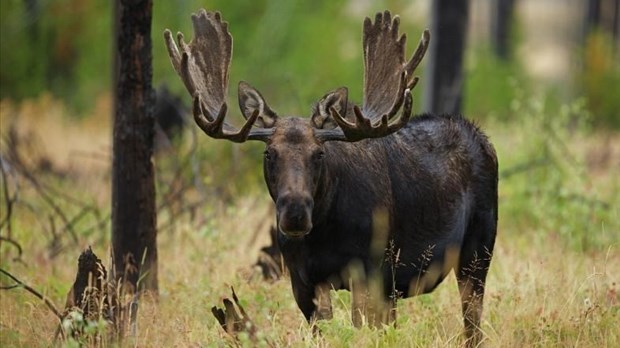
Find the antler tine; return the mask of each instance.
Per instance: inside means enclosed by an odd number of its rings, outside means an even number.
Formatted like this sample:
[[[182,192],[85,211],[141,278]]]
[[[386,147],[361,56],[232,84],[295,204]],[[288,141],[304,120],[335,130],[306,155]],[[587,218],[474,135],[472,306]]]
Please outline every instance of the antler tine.
[[[388,126],[388,134],[392,133],[397,131],[406,125],[409,121],[411,117],[413,100],[412,99],[411,91],[408,87],[404,92],[404,103],[403,110],[399,118]]]
[[[171,30],[165,29],[164,38],[173,67],[181,78],[187,90],[194,100],[193,109],[195,122],[209,136],[219,139],[226,139],[236,142],[243,142],[247,140],[266,140],[271,131],[257,130],[251,128],[258,118],[258,112],[250,116],[240,130],[224,122],[227,110],[226,98],[228,86],[229,68],[232,56],[232,36],[228,30],[228,23],[224,21],[219,12],[208,12],[203,9],[192,15],[194,38],[187,44],[182,33],[177,33],[177,42],[173,41]]]
[[[405,90],[409,87],[406,87],[407,83],[407,72],[403,71],[401,74],[399,84],[397,97],[388,113],[385,115],[391,120],[393,116],[397,113],[401,106],[405,97]]]
[[[400,17],[391,15],[389,11],[377,13],[373,22],[370,18],[366,18],[363,23],[364,73],[364,100],[362,110],[357,106],[353,107],[354,120],[347,120],[334,108],[329,109],[331,116],[339,127],[335,129],[318,129],[314,132],[321,141],[346,141],[353,142],[368,138],[376,138],[385,136],[397,131],[406,125],[410,120],[412,108],[412,101],[411,90],[417,85],[419,78],[412,75],[428,49],[430,38],[430,32],[425,30],[417,47],[410,61],[405,61],[405,48],[407,38],[405,34],[399,35]],[[402,112],[398,118],[394,117],[402,107]]]
[[[405,126],[410,120],[412,108],[412,97],[409,89],[407,87],[399,98],[400,100],[399,107],[404,104],[403,110],[400,116],[394,122],[390,123],[391,118],[388,114],[384,114],[379,120],[373,124],[371,120],[363,115],[363,113],[358,106],[354,106],[355,123],[346,120],[334,107],[330,108],[330,112],[334,121],[338,124],[339,128],[333,129],[319,129],[315,130],[318,139],[322,141],[342,141],[355,142],[363,139],[372,138],[380,138],[395,132]]]
[[[417,77],[413,77],[413,73],[423,58],[429,46],[430,38],[430,31],[426,28],[423,33],[419,43],[412,57],[406,65],[404,70],[407,74],[407,75],[412,77],[410,82],[409,80],[407,86],[409,89],[413,89],[417,83]]]
[[[164,29],[164,38],[166,45],[167,50],[172,64],[176,72],[180,71],[180,67],[181,55],[177,46],[172,37],[172,32],[168,29]]]
[[[242,127],[238,130],[234,127],[224,122],[227,110],[227,103],[223,104],[218,114],[215,118],[209,113],[201,99],[200,95],[196,95],[194,99],[193,111],[194,115],[194,119],[198,126],[209,136],[216,139],[226,139],[237,143],[241,143],[247,140],[260,140],[265,141],[273,133],[273,129],[251,129],[258,118],[259,114],[259,110],[255,110]]]
[[[384,114],[390,114],[394,111],[392,107],[401,103],[404,89],[399,86],[401,74],[406,64],[405,56],[406,34],[400,34],[400,17],[387,11],[376,13],[373,23],[367,16],[363,24],[363,38],[362,42],[364,55],[364,93],[362,109],[367,116],[374,120],[379,118]]]

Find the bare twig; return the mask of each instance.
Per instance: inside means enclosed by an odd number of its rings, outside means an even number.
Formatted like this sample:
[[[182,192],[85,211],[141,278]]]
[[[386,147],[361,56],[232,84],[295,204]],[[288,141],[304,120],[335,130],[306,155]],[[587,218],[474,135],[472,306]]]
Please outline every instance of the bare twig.
[[[112,155],[107,152],[96,152],[94,151],[90,152],[79,150],[73,150],[69,153],[69,157],[78,157],[91,159],[96,160],[103,162],[108,165],[112,159]]]
[[[94,214],[96,218],[96,223],[91,226],[82,230],[82,234],[86,235],[87,236],[94,230],[100,230],[101,232],[105,232],[104,229],[105,227],[110,221],[111,214],[109,212],[105,214],[102,218],[98,210]],[[103,233],[100,235],[103,236]]]
[[[44,201],[44,202],[50,206],[56,215],[58,215],[66,227],[76,245],[78,244],[77,234],[70,223],[66,215],[63,211],[45,191],[38,181],[33,177],[31,173],[22,173],[26,179],[30,181],[37,192]]]
[[[20,244],[16,241],[8,237],[0,236],[0,241],[2,242],[6,242],[13,246],[17,249],[18,255],[13,259],[16,260],[21,260],[21,257],[23,253],[23,250]]]
[[[9,155],[12,164],[18,171],[32,186],[47,205],[51,207],[55,214],[58,215],[63,222],[69,232],[75,244],[77,245],[78,241],[77,235],[75,231],[69,223],[69,220],[61,208],[57,205],[52,197],[48,193],[48,191],[45,186],[41,184],[25,164],[18,150],[20,142],[18,139],[17,133],[13,128],[9,131],[9,135],[6,142],[10,150]]]
[[[2,177],[3,189],[6,207],[5,215],[0,222],[0,230],[2,230],[6,224],[7,236],[10,240],[11,237],[11,221],[13,204],[17,199],[18,194],[17,189],[13,195],[10,194],[8,183],[8,179],[7,170],[4,166],[8,165],[5,159],[0,155],[0,170]]]
[[[202,201],[195,202],[191,204],[188,204],[178,210],[177,215],[181,215],[186,212],[195,210],[197,208],[203,206],[204,201],[200,200]],[[172,227],[175,221],[175,217],[171,216],[168,221],[158,226],[158,229],[160,232],[168,229]]]
[[[13,246],[17,249],[18,254],[15,260],[20,260],[23,253],[23,250],[20,244],[12,238],[12,216],[14,203],[17,202],[18,196],[18,185],[15,179],[15,190],[13,194],[10,193],[8,182],[9,178],[6,167],[8,163],[0,154],[0,170],[2,177],[3,188],[6,210],[4,216],[0,222],[0,232],[6,229],[6,236],[0,236],[0,245],[4,242],[6,242]]]
[[[46,297],[36,290],[28,285],[24,283],[13,275],[0,267],[0,273],[4,274],[13,280],[17,285],[8,286],[4,287],[5,290],[9,289],[20,288],[24,289],[38,298],[44,302],[47,306],[56,316],[61,322],[63,318],[61,314],[57,309],[55,305]]]

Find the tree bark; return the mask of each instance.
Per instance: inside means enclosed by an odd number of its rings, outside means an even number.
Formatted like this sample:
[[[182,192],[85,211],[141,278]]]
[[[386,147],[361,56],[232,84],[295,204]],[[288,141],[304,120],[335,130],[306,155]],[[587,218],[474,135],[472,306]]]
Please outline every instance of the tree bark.
[[[587,44],[587,40],[591,33],[597,30],[600,30],[610,35],[612,39],[612,47],[615,53],[619,44],[620,32],[620,0],[587,0],[585,4],[584,14],[584,23],[582,37],[582,42],[584,46]]]
[[[113,135],[112,204],[112,235],[114,274],[115,279],[123,279],[125,285],[130,285],[130,290],[151,290],[156,293],[158,288],[157,275],[156,217],[154,171],[152,160],[154,131],[152,76],[152,49],[151,34],[152,0],[118,0],[115,5],[117,17],[116,21],[115,76],[116,91],[115,98],[115,113]]]
[[[493,0],[491,7],[492,8],[490,22],[491,26],[490,31],[491,40],[494,52],[500,59],[506,60],[510,59],[510,46],[509,44],[511,27],[512,23],[513,11],[515,0]]]
[[[587,33],[593,29],[599,26],[601,21],[601,0],[587,0],[586,7],[585,15],[586,29]]]
[[[469,1],[465,0],[433,0],[432,4],[431,23],[431,35],[425,92],[424,109],[429,112],[438,113],[460,113],[462,100],[463,78],[463,62],[466,34],[468,25]]]

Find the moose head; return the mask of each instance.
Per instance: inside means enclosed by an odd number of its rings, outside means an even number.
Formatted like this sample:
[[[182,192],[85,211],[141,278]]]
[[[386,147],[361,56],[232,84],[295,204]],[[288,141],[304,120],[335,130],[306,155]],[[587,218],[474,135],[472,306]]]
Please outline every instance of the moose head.
[[[313,215],[318,197],[325,194],[328,166],[326,162],[329,155],[325,144],[332,141],[355,142],[365,139],[385,137],[397,131],[407,124],[411,115],[412,97],[410,92],[419,80],[412,75],[425,53],[429,43],[429,32],[425,30],[419,44],[411,59],[405,62],[404,54],[406,35],[398,36],[399,17],[392,19],[390,13],[378,14],[374,24],[368,18],[364,23],[364,50],[365,66],[364,87],[365,99],[362,108],[349,102],[347,88],[341,87],[324,95],[317,103],[311,118],[291,117],[281,117],[269,106],[260,92],[244,81],[238,84],[238,101],[245,124],[239,129],[225,121],[227,110],[226,95],[228,88],[228,75],[232,54],[232,37],[228,30],[228,26],[219,13],[202,10],[192,16],[194,37],[189,44],[185,42],[183,34],[178,32],[176,44],[169,29],[164,32],[165,40],[172,63],[193,99],[193,111],[195,122],[210,137],[240,143],[250,140],[258,140],[267,144],[264,154],[264,177],[270,193],[276,205],[278,231],[290,237],[300,237],[309,233],[313,226]]]

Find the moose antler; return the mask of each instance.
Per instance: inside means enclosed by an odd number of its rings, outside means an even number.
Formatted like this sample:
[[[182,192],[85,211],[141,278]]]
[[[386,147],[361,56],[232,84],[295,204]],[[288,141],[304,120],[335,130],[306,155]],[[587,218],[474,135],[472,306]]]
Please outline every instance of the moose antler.
[[[388,114],[384,114],[378,122],[373,123],[369,118],[365,117],[358,106],[354,106],[355,123],[347,121],[334,107],[330,109],[332,117],[340,127],[333,129],[316,129],[315,133],[318,139],[323,142],[328,141],[342,141],[353,142],[369,138],[379,138],[388,135],[397,131],[406,125],[411,117],[412,105],[412,97],[409,89],[407,88],[403,92],[400,98],[397,99]],[[404,105],[402,113],[394,122],[390,122],[402,104],[404,99]],[[405,72],[403,72],[401,79],[402,86],[406,78]]]
[[[226,96],[228,88],[228,75],[232,54],[232,37],[228,30],[228,23],[222,20],[220,12],[208,12],[202,9],[196,14],[192,14],[194,37],[190,43],[186,45],[182,32],[177,34],[178,46],[172,38],[172,33],[167,28],[164,32],[164,37],[170,58],[173,66],[183,81],[189,93],[194,99],[194,118],[199,127],[208,135],[214,138],[230,140],[234,142],[243,142],[247,140],[266,140],[273,131],[273,129],[252,128],[259,114],[250,116],[240,130],[223,121],[227,113]]]
[[[396,16],[392,17],[389,11],[376,14],[374,24],[368,17],[364,19],[363,30],[364,70],[364,98],[362,110],[370,119],[375,120],[385,114],[391,113],[394,106],[400,107],[404,89],[400,86],[401,74],[406,72],[406,88],[413,89],[418,82],[418,78],[412,75],[422,59],[429,45],[430,35],[429,31],[425,30],[418,46],[411,59],[406,63],[405,58],[406,34],[399,35],[400,18]]]
[[[422,59],[428,47],[430,39],[430,34],[428,30],[424,31],[419,44],[411,59],[406,63],[404,56],[406,40],[406,34],[401,35],[398,39],[399,16],[392,18],[389,10],[376,15],[374,25],[368,17],[364,22],[364,35],[363,39],[365,66],[364,87],[364,103],[362,109],[357,106],[353,107],[355,118],[354,122],[347,120],[334,108],[330,108],[330,114],[339,127],[335,129],[316,129],[315,134],[323,141],[331,141],[336,140],[353,142],[368,138],[376,138],[385,136],[397,131],[406,125],[411,117],[412,101],[411,90],[417,85],[418,77],[411,76]],[[404,103],[403,112],[397,119],[393,118]]]

